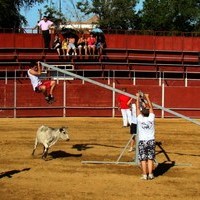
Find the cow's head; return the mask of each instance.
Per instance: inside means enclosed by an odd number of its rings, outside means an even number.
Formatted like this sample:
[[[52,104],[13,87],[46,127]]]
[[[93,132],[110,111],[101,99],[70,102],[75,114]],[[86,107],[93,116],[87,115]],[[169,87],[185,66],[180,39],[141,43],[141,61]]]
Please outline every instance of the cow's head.
[[[68,141],[69,139],[68,130],[67,129],[69,128],[65,127],[62,127],[58,130],[60,131],[60,135],[61,139]]]

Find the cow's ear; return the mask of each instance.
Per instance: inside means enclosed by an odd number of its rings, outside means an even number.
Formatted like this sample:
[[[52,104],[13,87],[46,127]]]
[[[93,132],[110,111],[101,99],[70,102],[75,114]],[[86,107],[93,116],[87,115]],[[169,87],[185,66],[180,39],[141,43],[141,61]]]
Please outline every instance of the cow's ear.
[[[66,128],[62,127],[58,130],[61,132],[64,132],[62,131]]]

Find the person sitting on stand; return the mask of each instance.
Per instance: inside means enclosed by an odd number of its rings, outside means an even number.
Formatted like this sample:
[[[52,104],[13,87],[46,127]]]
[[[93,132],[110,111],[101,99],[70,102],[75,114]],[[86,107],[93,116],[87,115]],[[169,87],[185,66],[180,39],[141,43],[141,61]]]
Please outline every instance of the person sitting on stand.
[[[68,38],[64,38],[62,42],[62,48],[63,56],[67,55],[68,43]]]
[[[83,34],[79,39],[77,43],[79,51],[79,55],[82,55],[82,51],[84,48],[84,55],[87,55],[87,41],[84,36]]]
[[[100,34],[98,35],[97,36],[96,48],[97,50],[99,55],[102,55],[102,52],[105,45],[105,39],[104,35]]]
[[[95,55],[96,48],[95,44],[96,46],[96,39],[93,34],[94,33],[90,33],[90,36],[87,38],[88,50],[89,55]]]
[[[67,51],[67,56],[68,56],[70,51],[72,50],[72,55],[77,55],[75,43],[75,38],[71,36],[69,39],[69,41]]]
[[[60,56],[61,40],[58,34],[56,34],[53,42],[52,48],[57,50],[58,55]]]

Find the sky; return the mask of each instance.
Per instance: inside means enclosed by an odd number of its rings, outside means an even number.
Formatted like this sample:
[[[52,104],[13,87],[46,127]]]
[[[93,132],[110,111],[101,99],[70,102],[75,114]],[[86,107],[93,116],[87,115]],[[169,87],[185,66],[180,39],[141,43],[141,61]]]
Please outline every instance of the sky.
[[[49,5],[50,7],[50,3],[53,2],[55,7],[58,9],[59,9],[59,0],[48,0],[50,1],[45,1],[45,3],[41,4],[37,4],[33,7],[29,9],[22,8],[20,13],[25,16],[28,23],[26,27],[27,28],[31,28],[36,26],[38,20],[40,20],[39,17],[39,12],[40,8],[42,12],[43,13],[45,9],[44,7],[45,5]],[[72,1],[76,3],[79,0],[61,0],[61,8],[64,15],[65,15],[65,11],[73,10],[72,4],[70,2]],[[144,0],[140,0],[140,2],[137,7],[137,9],[140,9],[142,6]],[[67,16],[71,19],[73,19],[73,11],[70,15],[70,12],[68,12],[70,16]],[[87,20],[88,18],[84,19]]]

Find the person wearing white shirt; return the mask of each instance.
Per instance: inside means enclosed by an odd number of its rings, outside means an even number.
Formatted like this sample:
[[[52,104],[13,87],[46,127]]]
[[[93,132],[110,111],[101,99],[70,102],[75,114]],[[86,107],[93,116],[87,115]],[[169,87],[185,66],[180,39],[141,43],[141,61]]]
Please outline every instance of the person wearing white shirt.
[[[30,65],[30,69],[27,72],[31,82],[33,90],[38,93],[42,92],[44,96],[46,101],[51,104],[52,103],[55,101],[53,94],[56,84],[55,80],[42,80],[38,77],[41,75],[41,66],[39,62],[37,63],[34,61],[32,61]],[[49,91],[49,95],[48,93]]]
[[[41,29],[44,41],[44,48],[50,48],[51,35],[50,34],[49,29],[53,26],[53,22],[49,20],[48,20],[47,16],[44,16],[42,20],[40,21],[39,22],[37,25]]]
[[[131,117],[130,132],[131,136],[132,134],[132,139],[130,143],[130,149],[127,151],[132,152],[134,149],[135,139],[135,135],[137,132],[137,124],[136,109],[136,104],[131,102],[134,100],[132,98],[128,101],[127,105],[131,105]]]
[[[145,107],[140,107],[140,96],[138,92],[136,95],[137,96],[136,105],[137,120],[138,132],[138,158],[141,164],[142,170],[142,174],[143,172],[141,179],[146,180],[151,180],[154,178],[153,173],[153,164],[155,157],[155,149],[156,145],[155,138],[155,126],[154,128],[155,115],[153,109],[153,107],[148,94],[144,94],[144,96],[147,102]]]

